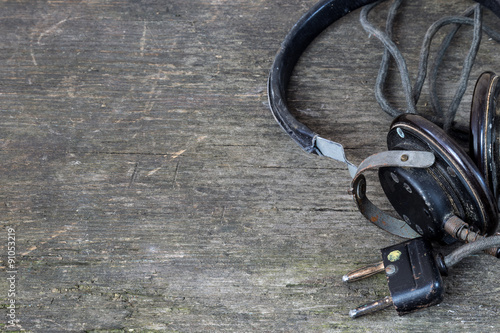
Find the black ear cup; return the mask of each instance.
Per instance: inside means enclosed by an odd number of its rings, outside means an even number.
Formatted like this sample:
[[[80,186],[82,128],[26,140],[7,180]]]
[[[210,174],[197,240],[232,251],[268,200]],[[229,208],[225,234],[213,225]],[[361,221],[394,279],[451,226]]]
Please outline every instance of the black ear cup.
[[[436,158],[434,165],[425,169],[385,167],[379,169],[379,177],[383,190],[396,211],[412,228],[427,239],[439,241],[445,243],[450,243],[454,240],[444,231],[444,224],[447,219],[454,215],[468,223],[471,228],[482,234],[490,235],[495,232],[498,222],[498,209],[492,193],[486,184],[481,173],[475,164],[465,151],[438,126],[420,116],[412,114],[404,114],[395,119],[387,136],[388,150],[406,150],[429,151],[433,152]]]
[[[500,192],[498,174],[500,166],[500,137],[499,133],[500,129],[500,77],[491,72],[485,72],[479,78],[475,87],[471,109],[470,122],[470,154],[485,179],[486,184],[490,188],[498,202]]]
[[[470,118],[470,150],[469,155],[438,126],[418,115],[403,115],[395,119],[388,134],[387,141],[389,150],[423,150],[433,152],[436,157],[436,163],[428,169],[410,168],[379,168],[379,177],[382,187],[390,202],[406,223],[425,238],[451,244],[454,240],[444,230],[444,223],[451,216],[457,216],[466,222],[472,229],[489,236],[495,232],[498,222],[498,210],[500,206],[500,180],[498,174],[500,167],[500,77],[492,72],[485,72],[479,78],[475,86]]]

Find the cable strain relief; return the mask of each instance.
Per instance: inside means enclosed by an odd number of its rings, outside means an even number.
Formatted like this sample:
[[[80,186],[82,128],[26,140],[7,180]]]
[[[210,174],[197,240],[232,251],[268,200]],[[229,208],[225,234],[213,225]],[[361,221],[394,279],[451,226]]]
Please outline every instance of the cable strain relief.
[[[435,253],[435,258],[436,264],[442,276],[448,276],[448,268],[445,263],[445,259],[443,255],[444,254],[438,253],[436,255]],[[497,255],[500,255],[499,251],[498,253],[497,251]]]

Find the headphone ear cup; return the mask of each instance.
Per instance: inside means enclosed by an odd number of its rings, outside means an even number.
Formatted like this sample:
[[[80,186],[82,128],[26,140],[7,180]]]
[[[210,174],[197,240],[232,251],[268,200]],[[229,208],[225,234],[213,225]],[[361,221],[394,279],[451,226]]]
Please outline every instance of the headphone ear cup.
[[[425,169],[394,167],[384,167],[379,169],[379,177],[383,190],[394,208],[410,227],[427,239],[440,241],[444,243],[450,243],[449,235],[444,231],[444,221],[451,216],[455,215],[468,223],[470,227],[482,234],[490,235],[495,232],[498,224],[498,209],[493,194],[487,186],[480,171],[466,152],[439,127],[421,116],[410,114],[403,114],[395,119],[387,136],[388,150],[431,151],[435,156],[435,163],[430,167]]]
[[[500,193],[499,179],[498,172],[500,172],[500,147],[499,143],[500,137],[500,77],[492,72],[484,72],[478,79],[475,86],[471,108],[470,121],[470,155],[482,174],[488,187],[492,190],[498,205]]]

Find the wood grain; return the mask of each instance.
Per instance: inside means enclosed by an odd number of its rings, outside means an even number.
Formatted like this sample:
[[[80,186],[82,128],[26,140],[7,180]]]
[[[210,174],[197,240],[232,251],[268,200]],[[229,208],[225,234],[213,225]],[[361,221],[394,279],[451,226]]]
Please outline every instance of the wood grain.
[[[348,173],[341,164],[302,152],[276,124],[267,107],[266,80],[274,56],[288,30],[315,0],[265,1],[178,0],[160,1],[29,1],[3,1],[0,5],[0,167],[2,231],[0,242],[2,261],[6,259],[7,227],[16,228],[18,330],[37,332],[305,332],[473,332],[495,332],[500,330],[498,277],[500,266],[483,254],[462,261],[445,280],[446,298],[439,306],[399,318],[392,309],[352,321],[347,315],[350,308],[389,294],[383,275],[345,286],[340,279],[345,272],[379,260],[379,249],[400,241],[366,222],[350,198]],[[357,163],[372,153],[385,150],[385,134],[392,119],[380,111],[372,92],[382,50],[380,43],[361,30],[357,12],[346,17],[326,31],[313,43],[299,63],[289,91],[291,104],[300,119],[326,137],[343,142],[351,159]],[[412,73],[416,71],[419,45],[427,26],[440,17],[462,12],[472,2],[439,0],[405,3],[395,31]],[[470,38],[470,29],[464,29],[448,54],[439,81],[443,103],[449,103]],[[485,37],[472,76],[487,70],[500,71],[500,46]],[[404,106],[396,72],[392,72],[388,91],[392,103]],[[460,120],[466,125],[474,82],[472,78],[460,112]],[[2,313],[6,312],[8,282],[4,263],[0,282]],[[385,4],[369,16],[382,27],[386,8]],[[373,198],[381,195],[374,176],[369,187]],[[498,20],[486,11],[484,20],[498,29]],[[418,108],[429,113],[425,90]],[[7,330],[6,314],[1,316],[0,330]],[[376,202],[389,210],[382,198]]]

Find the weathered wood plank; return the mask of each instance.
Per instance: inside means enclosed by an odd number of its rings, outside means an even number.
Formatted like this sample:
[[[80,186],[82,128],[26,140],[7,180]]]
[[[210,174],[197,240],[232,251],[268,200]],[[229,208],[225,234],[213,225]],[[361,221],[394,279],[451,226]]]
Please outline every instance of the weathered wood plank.
[[[497,278],[500,268],[490,257],[478,256],[464,260],[445,281],[446,295],[442,305],[401,318],[390,310],[354,321],[347,314],[350,308],[388,294],[384,276],[346,286],[340,278],[348,270],[379,260],[379,249],[399,241],[365,222],[347,193],[350,182],[342,165],[302,152],[275,123],[267,107],[266,80],[273,57],[287,31],[315,1],[294,0],[285,2],[253,1],[88,1],[5,1],[1,3],[0,72],[0,165],[2,232],[0,247],[5,261],[8,225],[16,230],[18,328],[36,332],[75,331],[256,331],[393,332],[468,331],[495,332],[500,327]],[[290,99],[300,118],[323,135],[343,142],[351,159],[358,163],[369,154],[383,149],[390,117],[380,111],[372,92],[381,51],[380,44],[361,29],[355,12],[321,35],[301,59],[290,87]],[[405,3],[396,32],[411,72],[415,73],[420,41],[428,24],[445,15],[462,12],[471,1],[442,1]],[[448,103],[469,35],[464,31],[452,48],[442,73],[440,93]],[[472,76],[477,77],[483,70],[500,70],[499,46],[485,38]],[[4,263],[0,282],[2,313],[6,310],[8,285]],[[391,101],[403,106],[397,75],[392,74]],[[474,81],[470,81],[467,97],[461,107],[461,119],[465,124]],[[382,24],[384,9],[374,11],[372,17]],[[487,23],[498,28],[498,21],[485,12]],[[419,106],[428,113],[426,92]],[[381,190],[373,185],[373,198]]]

